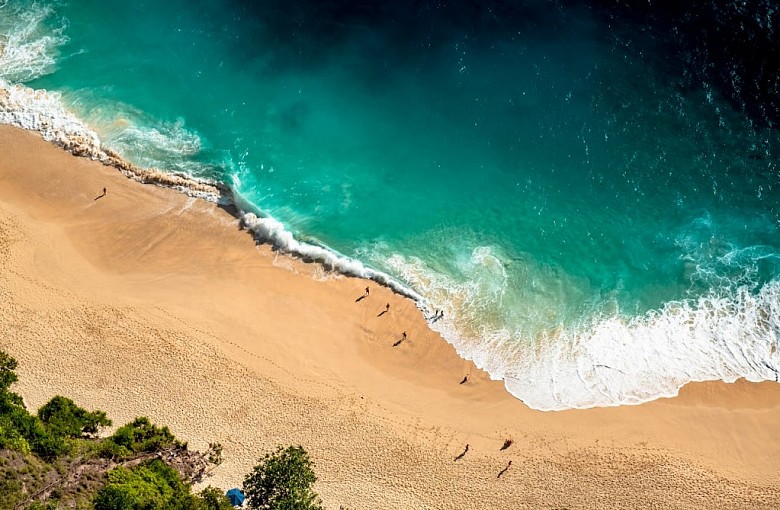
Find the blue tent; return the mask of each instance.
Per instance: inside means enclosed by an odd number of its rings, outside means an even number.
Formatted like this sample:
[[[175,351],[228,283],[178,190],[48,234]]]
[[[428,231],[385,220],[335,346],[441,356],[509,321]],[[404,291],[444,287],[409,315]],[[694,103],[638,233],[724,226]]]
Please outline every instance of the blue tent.
[[[226,492],[226,496],[230,502],[234,506],[239,506],[243,504],[245,497],[242,491],[237,488],[232,488]]]

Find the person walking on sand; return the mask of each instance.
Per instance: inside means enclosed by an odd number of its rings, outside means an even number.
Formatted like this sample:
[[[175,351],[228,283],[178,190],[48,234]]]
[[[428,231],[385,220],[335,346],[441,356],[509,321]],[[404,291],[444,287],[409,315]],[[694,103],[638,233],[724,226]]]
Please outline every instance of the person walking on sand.
[[[467,373],[459,384],[464,384],[468,382],[468,375]]]
[[[402,336],[403,340],[406,340],[407,336],[407,335],[406,331],[403,331]]]
[[[386,305],[386,312],[389,312],[390,306],[390,305],[388,302]]]
[[[367,297],[370,293],[370,291],[369,287],[366,287],[365,290],[365,294],[363,294]]]

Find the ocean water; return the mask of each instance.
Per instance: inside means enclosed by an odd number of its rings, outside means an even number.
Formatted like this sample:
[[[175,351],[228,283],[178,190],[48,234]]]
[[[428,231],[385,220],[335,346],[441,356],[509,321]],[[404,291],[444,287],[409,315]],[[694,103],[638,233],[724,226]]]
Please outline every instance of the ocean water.
[[[472,359],[532,408],[545,410],[633,404],[675,394],[685,382],[701,380],[777,380],[780,367],[780,168],[780,72],[779,9],[770,2],[703,2],[690,6],[664,1],[636,7],[615,2],[559,1],[412,2],[173,0],[166,2],[10,0],[0,3],[0,84],[56,117],[56,122],[26,122],[24,113],[0,112],[0,120],[43,130],[58,122],[88,132],[135,164],[225,183],[233,188],[247,224],[258,236],[344,272],[372,277],[416,298],[426,314],[443,309],[444,319],[429,321],[465,358]]]

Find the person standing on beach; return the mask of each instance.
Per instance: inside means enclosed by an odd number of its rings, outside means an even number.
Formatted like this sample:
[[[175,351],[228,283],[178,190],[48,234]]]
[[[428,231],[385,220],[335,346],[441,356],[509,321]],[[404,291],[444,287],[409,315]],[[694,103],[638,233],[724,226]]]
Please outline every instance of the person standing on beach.
[[[370,291],[369,287],[366,287],[365,290],[365,294],[363,294],[367,297],[370,293]]]

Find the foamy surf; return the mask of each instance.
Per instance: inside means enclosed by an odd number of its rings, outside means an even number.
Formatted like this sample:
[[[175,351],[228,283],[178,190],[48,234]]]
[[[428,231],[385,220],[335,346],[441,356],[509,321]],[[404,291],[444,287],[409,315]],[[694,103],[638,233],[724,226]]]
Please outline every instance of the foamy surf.
[[[495,282],[480,286],[473,281],[459,282],[427,268],[418,260],[407,260],[396,254],[387,262],[396,271],[414,280],[423,295],[437,297],[430,302],[445,312],[445,318],[430,325],[452,344],[461,356],[472,361],[496,380],[504,380],[507,390],[530,407],[543,411],[639,404],[659,398],[675,396],[682,386],[690,382],[716,380],[732,382],[742,377],[750,381],[777,381],[780,362],[780,281],[771,281],[756,292],[745,286],[722,288],[720,293],[682,301],[667,302],[662,308],[633,317],[615,313],[603,313],[576,326],[544,331],[516,330],[494,326],[507,321],[488,319],[490,291],[501,293]],[[485,248],[475,251],[474,263],[485,263]],[[492,259],[488,265],[500,263]]]
[[[172,188],[189,195],[212,201],[225,201],[230,192],[226,187],[218,183],[193,178],[185,175],[168,173],[155,168],[143,168],[127,161],[120,154],[109,148],[103,146],[97,134],[78,118],[63,106],[60,94],[43,90],[36,90],[20,85],[11,85],[0,78],[0,124],[11,125],[39,133],[43,139],[52,142],[77,156],[87,157],[115,167],[129,177],[144,183],[151,183]]]
[[[64,31],[67,27],[67,20],[56,17],[53,7],[36,4],[20,8],[14,3],[3,3],[0,7],[0,77],[14,83],[26,82],[53,72],[56,67],[59,47],[67,41]],[[53,23],[55,28],[48,28],[45,23]]]
[[[412,299],[425,309],[425,301],[421,295],[391,277],[387,274],[368,267],[358,260],[339,254],[330,249],[297,240],[292,233],[279,221],[271,217],[259,217],[253,213],[245,213],[241,219],[242,226],[251,232],[258,240],[272,245],[285,253],[301,257],[305,261],[318,263],[347,276],[352,276],[372,280],[385,286],[400,294]]]

